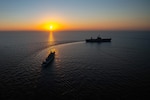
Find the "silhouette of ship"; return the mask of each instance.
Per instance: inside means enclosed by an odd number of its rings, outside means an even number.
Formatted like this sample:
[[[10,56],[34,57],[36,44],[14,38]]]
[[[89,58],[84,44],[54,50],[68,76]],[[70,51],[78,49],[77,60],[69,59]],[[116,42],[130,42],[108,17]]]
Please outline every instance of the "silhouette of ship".
[[[55,54],[55,52],[50,52],[50,53],[46,59],[47,60],[43,61],[42,65],[43,67],[48,65],[53,61]]]
[[[102,38],[99,36],[95,39],[94,40],[91,36],[91,39],[86,39],[86,42],[111,42],[111,38]]]

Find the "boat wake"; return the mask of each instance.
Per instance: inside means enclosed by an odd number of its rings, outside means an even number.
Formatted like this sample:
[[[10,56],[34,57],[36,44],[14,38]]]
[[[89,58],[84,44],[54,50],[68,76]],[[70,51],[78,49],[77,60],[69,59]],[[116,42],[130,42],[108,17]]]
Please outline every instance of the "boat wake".
[[[27,69],[27,67],[31,67],[32,65],[37,66],[41,66],[41,62],[43,62],[47,56],[47,54],[51,48],[56,48],[54,47],[58,46],[62,45],[60,46],[65,45],[71,45],[77,43],[81,43],[85,41],[58,41],[60,42],[55,42],[55,43],[44,46],[40,46],[42,47],[36,49],[33,53],[25,57],[23,58],[25,59],[20,60],[22,61],[18,63],[18,66],[25,66]]]

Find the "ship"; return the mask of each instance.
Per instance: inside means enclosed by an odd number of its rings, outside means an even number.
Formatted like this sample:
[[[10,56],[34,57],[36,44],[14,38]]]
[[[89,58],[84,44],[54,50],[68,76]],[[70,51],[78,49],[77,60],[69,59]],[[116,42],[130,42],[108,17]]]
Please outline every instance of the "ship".
[[[99,35],[98,37],[94,39],[92,37],[89,39],[84,40],[87,42],[111,42],[111,38],[101,38]]]
[[[50,52],[50,53],[46,59],[47,60],[43,61],[42,66],[44,66],[42,67],[47,66],[53,61],[55,56],[55,52]]]

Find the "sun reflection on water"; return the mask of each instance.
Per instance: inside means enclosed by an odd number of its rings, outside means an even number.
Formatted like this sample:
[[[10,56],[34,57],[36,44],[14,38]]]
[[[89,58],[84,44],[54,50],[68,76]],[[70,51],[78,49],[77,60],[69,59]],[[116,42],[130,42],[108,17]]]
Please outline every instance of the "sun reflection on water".
[[[55,41],[52,30],[49,34],[48,42],[49,41],[50,42],[54,42]]]

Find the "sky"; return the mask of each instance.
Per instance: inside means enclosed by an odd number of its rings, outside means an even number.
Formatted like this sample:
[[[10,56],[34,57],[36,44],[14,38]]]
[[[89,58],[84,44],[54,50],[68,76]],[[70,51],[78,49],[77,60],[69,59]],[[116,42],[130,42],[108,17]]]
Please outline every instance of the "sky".
[[[49,30],[49,26],[53,26],[53,30],[150,30],[150,0],[1,0],[0,3],[0,30]]]

